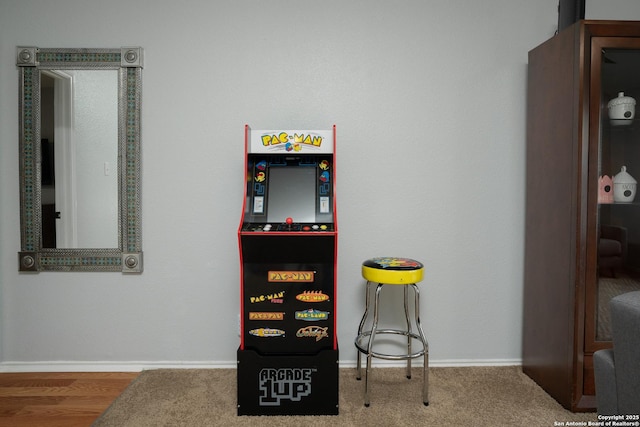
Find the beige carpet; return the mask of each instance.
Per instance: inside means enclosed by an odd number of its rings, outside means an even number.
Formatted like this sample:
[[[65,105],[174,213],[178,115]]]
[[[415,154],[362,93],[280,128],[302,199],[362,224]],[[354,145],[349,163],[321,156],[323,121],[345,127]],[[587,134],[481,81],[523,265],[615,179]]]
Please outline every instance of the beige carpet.
[[[554,426],[554,422],[597,421],[596,413],[575,414],[565,410],[523,373],[520,367],[466,367],[462,368],[430,368],[430,406],[424,406],[421,400],[421,369],[414,368],[412,380],[407,380],[402,368],[374,368],[371,380],[371,407],[363,406],[363,381],[355,380],[355,369],[340,369],[339,416],[236,416],[236,371],[232,369],[169,369],[144,371],[93,425],[94,427],[115,426],[119,427],[168,426],[292,426],[406,426]]]

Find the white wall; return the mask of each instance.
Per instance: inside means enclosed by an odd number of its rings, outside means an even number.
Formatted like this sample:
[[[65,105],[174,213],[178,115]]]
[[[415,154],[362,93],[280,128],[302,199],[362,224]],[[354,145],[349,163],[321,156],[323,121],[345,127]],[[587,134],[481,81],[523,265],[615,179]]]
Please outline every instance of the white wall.
[[[625,20],[640,20],[640,6],[637,0],[585,0],[585,19]]]
[[[527,51],[553,35],[557,22],[557,1],[497,0],[471,1],[289,0],[168,1],[0,0],[0,311],[0,369],[60,369],[67,362],[85,369],[105,369],[109,366],[234,365],[238,343],[239,277],[237,234],[243,191],[243,124],[258,128],[330,128],[335,122],[338,132],[339,301],[340,360],[352,364],[356,355],[352,343],[364,305],[360,263],[368,257],[384,255],[411,256],[426,263],[422,308],[433,364],[519,363],[521,352],[525,138],[525,90]],[[16,45],[50,47],[144,47],[142,135],[143,240],[145,271],[141,276],[112,273],[18,273],[19,230],[17,76],[14,57]]]

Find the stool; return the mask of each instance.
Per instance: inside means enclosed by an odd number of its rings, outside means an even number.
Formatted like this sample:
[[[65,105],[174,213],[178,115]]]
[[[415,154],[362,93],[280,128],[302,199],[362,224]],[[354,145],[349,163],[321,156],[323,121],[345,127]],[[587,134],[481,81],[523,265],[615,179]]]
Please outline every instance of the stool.
[[[365,311],[359,326],[355,345],[358,351],[357,368],[357,380],[361,380],[361,355],[366,354],[365,391],[364,402],[366,407],[370,406],[369,391],[369,379],[372,357],[390,360],[407,360],[406,377],[411,379],[411,360],[424,355],[422,396],[424,405],[428,406],[428,344],[421,326],[419,312],[419,291],[416,283],[422,280],[424,267],[422,263],[408,258],[381,257],[367,260],[362,264],[362,275],[367,281]],[[406,323],[406,329],[378,329],[378,322],[380,302],[379,296],[384,285],[401,285],[404,289],[404,312]],[[407,348],[405,353],[397,354],[386,354],[374,350],[374,343],[377,336],[385,334],[404,335],[407,339]],[[370,312],[370,291],[377,283],[373,307],[373,322],[370,330],[363,330]],[[413,321],[418,333],[413,332],[410,317],[408,291],[410,287],[413,291],[415,309]],[[413,340],[419,342],[421,348],[415,352],[412,347]]]

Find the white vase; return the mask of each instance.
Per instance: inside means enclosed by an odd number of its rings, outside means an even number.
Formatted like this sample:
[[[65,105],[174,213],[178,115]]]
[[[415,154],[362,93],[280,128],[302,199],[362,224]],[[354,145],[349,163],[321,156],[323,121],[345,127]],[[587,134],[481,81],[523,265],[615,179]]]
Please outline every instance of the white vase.
[[[625,96],[623,92],[619,92],[617,97],[608,101],[608,113],[611,125],[626,125],[630,124],[635,116],[635,107],[636,103],[635,99],[629,96]]]
[[[637,182],[630,174],[626,172],[626,166],[622,166],[621,171],[613,177],[613,181],[614,193],[613,191],[614,202],[623,203],[629,203],[633,201],[636,194]]]

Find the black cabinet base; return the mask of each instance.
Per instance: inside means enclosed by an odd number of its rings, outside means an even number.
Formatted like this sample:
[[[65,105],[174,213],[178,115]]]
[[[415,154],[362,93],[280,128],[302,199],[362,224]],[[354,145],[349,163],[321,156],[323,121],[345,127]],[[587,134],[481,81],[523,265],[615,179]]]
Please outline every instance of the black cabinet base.
[[[338,415],[338,399],[339,373],[338,350],[327,349],[315,354],[262,355],[255,351],[248,349],[242,350],[238,349],[237,354],[238,365],[237,372],[237,391],[238,415]]]

